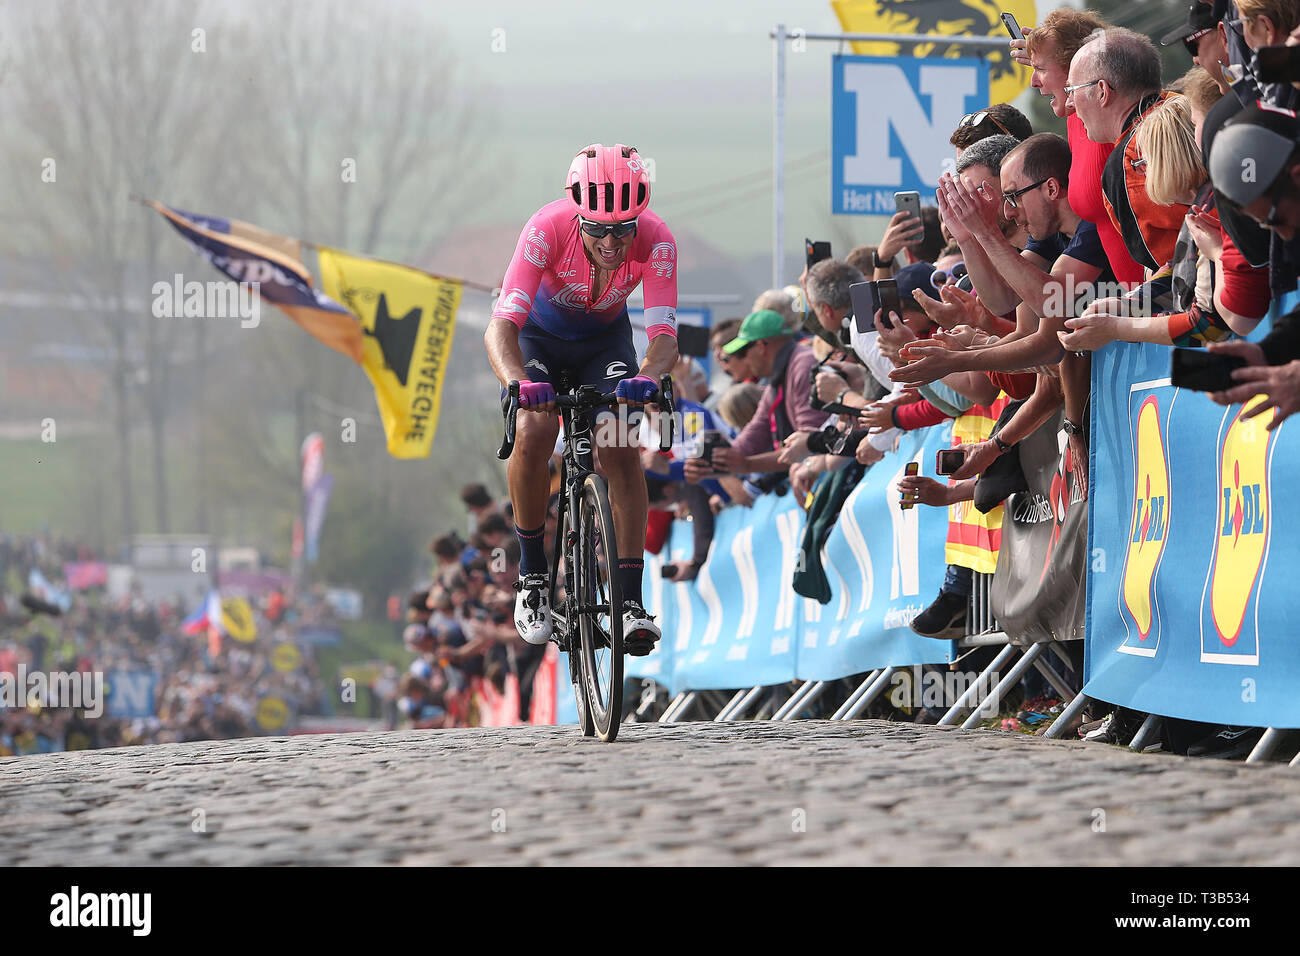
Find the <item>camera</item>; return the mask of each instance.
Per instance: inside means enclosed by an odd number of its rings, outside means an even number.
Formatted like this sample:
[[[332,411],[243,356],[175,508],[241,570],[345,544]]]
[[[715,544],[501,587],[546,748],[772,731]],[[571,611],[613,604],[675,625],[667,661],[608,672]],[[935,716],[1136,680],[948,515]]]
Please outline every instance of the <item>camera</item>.
[[[1255,76],[1261,83],[1291,83],[1300,81],[1300,47],[1292,46],[1265,46],[1255,51]]]
[[[816,381],[818,374],[826,368],[823,364],[815,364],[810,371],[810,389],[809,404],[812,409],[818,411],[824,411],[826,403],[821,401],[817,393]]]

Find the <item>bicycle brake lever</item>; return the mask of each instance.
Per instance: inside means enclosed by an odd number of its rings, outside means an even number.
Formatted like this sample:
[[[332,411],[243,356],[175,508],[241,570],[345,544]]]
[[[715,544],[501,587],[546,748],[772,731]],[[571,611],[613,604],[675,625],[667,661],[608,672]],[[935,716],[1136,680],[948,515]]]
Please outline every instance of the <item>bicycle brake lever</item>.
[[[519,381],[511,380],[508,384],[508,391],[509,401],[504,413],[505,417],[505,435],[497,454],[500,461],[510,459],[515,442],[516,426],[516,414],[519,407]]]
[[[675,410],[671,374],[665,374],[661,376],[659,387],[660,393],[656,403],[659,407],[660,439],[660,452],[668,452],[671,448],[673,443]]]

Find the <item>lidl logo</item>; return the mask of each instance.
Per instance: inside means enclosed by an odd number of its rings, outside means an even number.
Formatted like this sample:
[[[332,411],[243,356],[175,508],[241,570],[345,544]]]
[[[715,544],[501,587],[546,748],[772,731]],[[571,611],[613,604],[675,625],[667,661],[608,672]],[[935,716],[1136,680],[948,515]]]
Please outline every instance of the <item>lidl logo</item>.
[[[1276,412],[1272,409],[1255,418],[1242,421],[1232,408],[1225,417],[1232,418],[1220,445],[1217,465],[1219,489],[1214,554],[1208,579],[1209,619],[1215,636],[1208,641],[1202,614],[1202,657],[1231,650],[1234,664],[1244,657],[1252,664],[1257,656],[1258,642],[1252,626],[1250,639],[1241,643],[1247,618],[1254,606],[1267,551],[1271,512],[1268,477],[1268,470],[1273,434],[1266,429]],[[1264,399],[1257,397],[1246,405],[1247,409]]]
[[[1122,613],[1126,627],[1131,623],[1136,629],[1139,642],[1146,642],[1159,622],[1158,600],[1155,587],[1156,573],[1164,551],[1170,517],[1170,488],[1168,464],[1158,396],[1152,393],[1142,401],[1138,409],[1133,434],[1134,473],[1135,483],[1121,593]],[[1144,651],[1153,655],[1158,642],[1158,633],[1157,642]]]

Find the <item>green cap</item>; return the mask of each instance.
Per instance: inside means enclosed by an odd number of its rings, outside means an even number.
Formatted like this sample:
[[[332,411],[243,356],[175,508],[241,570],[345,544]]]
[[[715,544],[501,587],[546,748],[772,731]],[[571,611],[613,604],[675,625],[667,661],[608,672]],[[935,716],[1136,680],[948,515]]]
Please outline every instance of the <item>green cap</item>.
[[[757,341],[777,336],[791,334],[791,330],[787,327],[783,316],[773,310],[759,310],[748,315],[741,324],[737,337],[722,347],[725,353],[732,354]]]

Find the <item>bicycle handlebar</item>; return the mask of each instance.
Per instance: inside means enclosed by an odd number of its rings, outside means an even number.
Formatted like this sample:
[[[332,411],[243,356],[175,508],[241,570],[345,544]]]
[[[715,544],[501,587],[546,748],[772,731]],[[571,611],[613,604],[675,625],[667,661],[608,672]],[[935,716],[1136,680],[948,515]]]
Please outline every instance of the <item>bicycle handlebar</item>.
[[[675,407],[671,376],[665,373],[660,380],[658,393],[651,402],[660,409],[660,450],[666,452],[671,448],[673,439],[673,422]],[[504,411],[505,423],[505,432],[502,443],[497,453],[500,460],[507,460],[513,452],[516,433],[516,416],[520,406],[519,399],[520,383],[512,379],[507,386],[508,402]],[[556,396],[556,406],[576,410],[607,407],[618,402],[616,394],[581,390]]]

